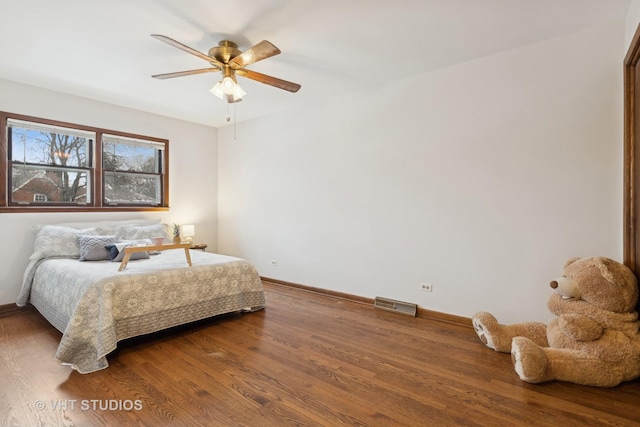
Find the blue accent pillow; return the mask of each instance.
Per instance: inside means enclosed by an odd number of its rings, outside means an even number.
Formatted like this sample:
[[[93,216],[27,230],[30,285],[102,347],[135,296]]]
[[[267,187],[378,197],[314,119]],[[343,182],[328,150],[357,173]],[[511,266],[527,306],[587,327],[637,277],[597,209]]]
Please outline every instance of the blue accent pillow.
[[[108,253],[109,259],[113,261],[118,255],[119,253],[119,251],[115,245],[116,244],[111,244],[113,245],[109,245],[105,246],[105,249]]]
[[[118,242],[113,244],[105,246],[106,251],[109,253],[109,257],[112,262],[119,262],[123,260],[125,254],[124,247],[135,245],[131,242]],[[129,260],[148,259],[150,258],[148,252],[144,251],[142,252],[136,252],[132,253]]]

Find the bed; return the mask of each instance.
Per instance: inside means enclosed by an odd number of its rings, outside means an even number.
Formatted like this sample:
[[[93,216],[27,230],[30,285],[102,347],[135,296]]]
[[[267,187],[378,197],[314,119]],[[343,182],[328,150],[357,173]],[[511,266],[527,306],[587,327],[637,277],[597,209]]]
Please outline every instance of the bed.
[[[190,251],[192,266],[188,266],[183,249],[171,249],[152,253],[140,252],[139,259],[130,261],[124,270],[118,271],[124,247],[150,243],[147,239],[158,236],[163,224],[123,223],[117,221],[104,223],[91,227],[70,227],[66,225],[46,225],[37,228],[34,252],[25,273],[21,292],[17,302],[20,307],[30,303],[55,327],[63,334],[56,353],[57,359],[84,374],[108,367],[107,355],[116,349],[118,341],[222,314],[234,312],[252,312],[264,308],[265,298],[261,280],[255,268],[247,261],[239,258],[198,251]]]

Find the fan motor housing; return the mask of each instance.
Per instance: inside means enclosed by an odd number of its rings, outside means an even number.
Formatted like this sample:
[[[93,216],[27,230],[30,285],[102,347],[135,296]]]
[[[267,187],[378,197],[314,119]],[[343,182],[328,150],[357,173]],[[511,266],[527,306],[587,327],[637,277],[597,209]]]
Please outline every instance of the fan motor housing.
[[[235,43],[227,40],[223,40],[219,42],[218,46],[211,48],[208,52],[208,56],[212,57],[221,62],[226,64],[235,57],[243,53],[240,51]]]

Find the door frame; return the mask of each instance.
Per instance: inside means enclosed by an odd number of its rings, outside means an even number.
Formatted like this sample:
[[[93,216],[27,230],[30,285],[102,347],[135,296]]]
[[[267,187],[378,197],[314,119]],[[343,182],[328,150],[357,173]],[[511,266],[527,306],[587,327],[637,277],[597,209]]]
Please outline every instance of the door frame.
[[[640,150],[640,78],[638,77],[640,57],[640,25],[639,25],[631,42],[624,61],[624,152],[623,223],[623,262],[638,276],[640,264],[640,251],[638,246],[640,242],[638,216],[640,209],[637,191],[640,184],[638,180],[639,176],[637,155]]]

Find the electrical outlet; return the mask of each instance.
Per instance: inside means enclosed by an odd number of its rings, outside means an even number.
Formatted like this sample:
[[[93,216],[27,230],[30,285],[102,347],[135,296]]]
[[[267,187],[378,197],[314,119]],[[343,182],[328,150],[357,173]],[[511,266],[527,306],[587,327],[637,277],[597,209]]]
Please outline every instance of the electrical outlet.
[[[271,260],[271,263],[272,267],[277,267],[277,260]]]
[[[420,283],[419,285],[419,289],[426,292],[432,292],[433,289],[431,284],[424,283]]]

